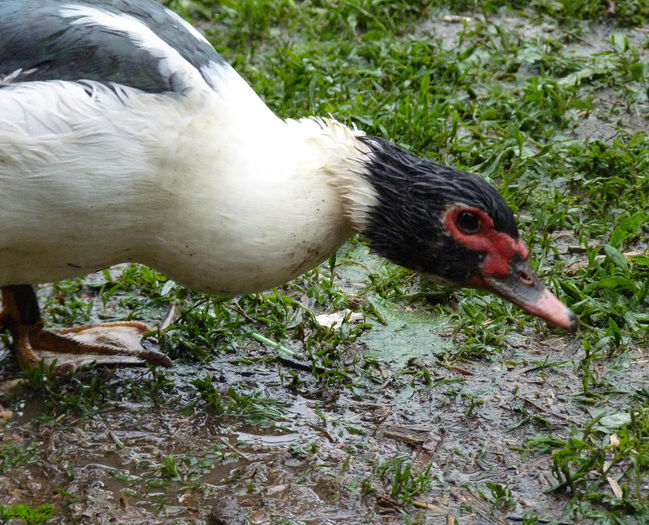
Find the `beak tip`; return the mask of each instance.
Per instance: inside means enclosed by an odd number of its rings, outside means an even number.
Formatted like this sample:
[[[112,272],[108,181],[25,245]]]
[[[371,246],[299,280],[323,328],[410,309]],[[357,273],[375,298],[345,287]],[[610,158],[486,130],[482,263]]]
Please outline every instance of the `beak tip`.
[[[575,313],[571,310],[566,307],[564,313],[558,317],[554,317],[550,319],[545,319],[550,323],[557,327],[567,331],[573,333],[577,330],[578,326],[578,319]]]
[[[575,313],[570,309],[546,288],[537,303],[533,305],[528,305],[528,311],[546,320],[550,323],[569,332],[576,332],[578,325],[578,319]]]
[[[578,324],[578,319],[576,315],[572,310],[568,310],[567,314],[568,320],[569,322],[565,328],[567,330],[571,332],[575,332],[577,330]]]
[[[510,285],[508,279],[495,279],[485,279],[485,288],[516,304],[527,312],[545,320],[552,325],[570,332],[576,331],[578,324],[577,315],[543,285],[537,282],[534,287],[520,286],[516,280],[514,285]]]

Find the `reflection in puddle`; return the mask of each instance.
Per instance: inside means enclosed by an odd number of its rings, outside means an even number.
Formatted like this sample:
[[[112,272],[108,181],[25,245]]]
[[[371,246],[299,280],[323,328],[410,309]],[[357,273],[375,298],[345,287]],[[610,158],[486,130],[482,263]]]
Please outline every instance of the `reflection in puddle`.
[[[297,433],[293,433],[278,435],[258,435],[245,432],[233,432],[237,437],[237,441],[241,443],[270,446],[268,447],[279,446],[286,446],[294,443],[300,439],[300,435]]]

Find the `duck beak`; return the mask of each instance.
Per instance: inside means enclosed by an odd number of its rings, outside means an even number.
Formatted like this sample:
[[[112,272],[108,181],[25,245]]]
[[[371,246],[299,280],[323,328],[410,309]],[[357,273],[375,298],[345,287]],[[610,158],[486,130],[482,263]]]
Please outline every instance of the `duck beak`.
[[[550,323],[565,330],[574,331],[577,326],[577,316],[544,286],[532,270],[528,261],[513,257],[509,265],[509,272],[504,275],[482,275],[475,281],[480,281],[478,287],[486,289],[510,301],[529,313],[544,319]]]

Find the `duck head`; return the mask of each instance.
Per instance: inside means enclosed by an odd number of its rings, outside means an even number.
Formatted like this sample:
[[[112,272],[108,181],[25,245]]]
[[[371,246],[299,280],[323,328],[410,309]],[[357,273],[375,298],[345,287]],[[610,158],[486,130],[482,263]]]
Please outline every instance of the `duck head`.
[[[470,287],[488,290],[512,302],[528,312],[564,329],[574,330],[577,323],[575,314],[543,285],[529,265],[529,251],[521,238],[512,212],[496,189],[476,175],[421,159],[377,137],[360,137],[369,150],[364,166],[364,175],[374,188],[376,201],[367,214],[363,232],[375,251],[398,264],[421,273],[425,277],[458,287]]]

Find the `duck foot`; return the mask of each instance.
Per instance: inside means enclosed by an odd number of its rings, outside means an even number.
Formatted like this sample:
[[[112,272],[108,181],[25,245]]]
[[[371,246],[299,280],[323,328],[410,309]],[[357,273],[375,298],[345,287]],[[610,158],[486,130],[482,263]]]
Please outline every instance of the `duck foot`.
[[[95,362],[102,365],[117,366],[142,366],[147,363],[169,367],[173,364],[166,355],[144,348],[141,343],[142,335],[152,330],[148,325],[138,322],[121,322],[90,325],[59,331],[46,330],[41,322],[36,325],[19,327],[14,336],[14,351],[18,360],[23,368],[27,365],[36,366],[42,360],[47,367],[56,361],[55,369],[56,373],[65,373],[74,371],[80,367]]]
[[[0,319],[11,332],[13,339],[13,350],[21,366],[37,366],[42,360],[47,367],[56,362],[54,369],[55,373],[67,373],[92,362],[112,366],[141,366],[147,363],[169,367],[173,363],[166,355],[144,348],[141,343],[142,335],[151,330],[149,326],[138,321],[108,323],[84,326],[57,331],[45,329],[43,324],[33,288],[27,285],[3,287],[3,309],[0,315]]]

